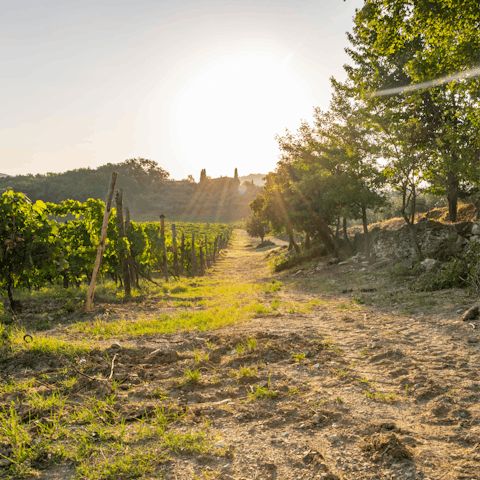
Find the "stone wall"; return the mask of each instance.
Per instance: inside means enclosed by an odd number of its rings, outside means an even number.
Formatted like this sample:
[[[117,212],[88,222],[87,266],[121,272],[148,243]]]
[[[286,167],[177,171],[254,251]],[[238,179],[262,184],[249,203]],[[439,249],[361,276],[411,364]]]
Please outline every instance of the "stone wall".
[[[415,227],[420,248],[426,257],[433,258],[440,260],[462,253],[470,242],[480,242],[480,225],[472,222],[465,222],[454,224],[445,224],[431,220],[422,219]],[[400,229],[395,231],[382,230],[377,227],[370,232],[372,245],[372,252],[378,258],[385,258],[395,260],[403,260],[415,258],[415,253],[410,233],[406,225]],[[363,243],[362,238],[356,238],[355,244],[358,251]]]

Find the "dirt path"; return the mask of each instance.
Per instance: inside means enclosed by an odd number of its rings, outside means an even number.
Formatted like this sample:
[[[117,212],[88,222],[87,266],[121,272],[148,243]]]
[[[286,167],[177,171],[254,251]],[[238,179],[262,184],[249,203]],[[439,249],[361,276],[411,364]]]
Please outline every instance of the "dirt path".
[[[263,400],[262,406],[249,405],[241,422],[236,415],[215,425],[225,442],[231,442],[237,448],[233,468],[240,478],[256,478],[245,474],[245,466],[250,463],[275,465],[276,478],[309,478],[329,472],[343,478],[422,479],[479,478],[480,440],[478,349],[472,326],[459,323],[458,316],[447,315],[433,324],[422,318],[406,318],[369,308],[347,309],[343,298],[333,298],[320,292],[309,292],[291,285],[274,294],[281,301],[307,305],[313,298],[327,303],[315,307],[311,312],[267,315],[250,322],[225,328],[216,335],[233,345],[251,337],[267,340],[276,346],[263,357],[266,366],[258,369],[263,379],[270,378],[272,390],[284,393],[274,400]],[[255,277],[262,282],[269,274],[264,262],[265,253],[259,253],[239,242],[229,254],[227,270],[233,275]],[[252,464],[250,474],[265,479],[266,471]],[[250,362],[246,356],[231,362],[232,366]],[[306,355],[299,362],[293,361],[292,352]],[[335,272],[325,274],[335,279]]]
[[[240,232],[222,260],[215,265],[207,280],[210,285],[222,282],[233,286],[241,282],[260,284],[262,288],[244,294],[254,296],[260,307],[254,319],[215,330],[193,331],[171,335],[146,335],[126,338],[122,345],[112,345],[100,352],[103,342],[86,357],[87,374],[108,376],[114,370],[99,354],[116,358],[113,379],[121,383],[115,409],[126,419],[147,418],[152,409],[160,407],[185,414],[174,426],[177,435],[207,432],[215,445],[202,450],[184,446],[172,451],[169,462],[160,464],[153,474],[145,474],[140,478],[249,480],[352,479],[480,479],[480,388],[478,369],[477,322],[461,323],[452,308],[432,307],[424,316],[413,318],[398,314],[397,307],[378,309],[357,304],[349,293],[340,294],[328,289],[328,285],[348,286],[344,266],[325,267],[311,272],[274,274],[267,264],[268,249],[255,249],[250,239]],[[74,478],[77,466],[49,467],[39,478]],[[83,379],[88,391],[101,397],[101,388]],[[186,369],[200,372],[197,379],[185,378]],[[77,394],[69,399],[80,403],[83,397]],[[232,292],[231,307],[240,301]],[[154,314],[160,314],[170,307],[161,306]],[[135,316],[135,306],[129,312]]]

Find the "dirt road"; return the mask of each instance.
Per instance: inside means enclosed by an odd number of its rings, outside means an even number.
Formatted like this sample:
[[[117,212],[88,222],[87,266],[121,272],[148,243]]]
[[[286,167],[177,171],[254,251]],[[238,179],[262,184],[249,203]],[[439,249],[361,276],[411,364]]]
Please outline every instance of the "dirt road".
[[[352,284],[351,267],[334,265],[273,275],[266,258],[272,258],[271,249],[256,249],[245,235],[240,234],[208,276],[209,286],[221,281],[233,286],[241,281],[263,286],[260,291],[245,290],[244,297],[256,295],[255,319],[212,330],[197,330],[169,335],[124,336],[121,345],[99,340],[85,358],[87,368],[78,382],[86,389],[69,396],[69,402],[83,403],[87,394],[101,397],[109,385],[108,377],[120,383],[110,417],[129,422],[149,419],[159,407],[183,414],[168,427],[176,435],[207,435],[210,447],[194,448],[188,442],[177,448],[168,445],[170,459],[141,474],[139,478],[192,479],[344,479],[480,479],[480,439],[478,322],[461,323],[455,310],[461,292],[452,292],[452,302],[442,293],[443,303],[427,306],[422,317],[399,314],[397,300],[392,307],[369,305],[349,290],[365,286]],[[69,462],[46,468],[39,478],[74,478],[81,467]],[[373,285],[388,274],[376,276],[367,265],[362,274]],[[92,450],[86,465],[96,465],[105,453]],[[147,451],[155,440],[142,432],[141,448]],[[232,293],[231,307],[242,309],[242,298]],[[107,476],[90,476],[86,467],[82,478],[115,478]],[[13,399],[11,392],[2,397],[5,406]],[[160,314],[174,307],[162,306],[153,314]]]

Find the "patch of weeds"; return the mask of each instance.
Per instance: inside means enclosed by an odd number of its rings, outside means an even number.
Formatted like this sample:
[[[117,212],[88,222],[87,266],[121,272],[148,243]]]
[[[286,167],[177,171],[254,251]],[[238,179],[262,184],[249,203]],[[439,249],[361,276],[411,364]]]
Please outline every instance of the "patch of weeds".
[[[183,285],[177,285],[171,289],[170,292],[170,293],[174,294],[187,292],[189,288]]]
[[[253,338],[249,338],[247,341],[247,344],[250,350],[253,351],[255,350],[257,342],[257,339]]]
[[[394,403],[396,399],[396,397],[394,393],[389,393],[385,394],[380,392],[369,392],[365,390],[364,389],[364,394],[365,392],[366,396],[373,400],[379,400],[388,403]]]
[[[360,357],[363,357],[368,356],[370,351],[370,347],[363,347],[362,350],[361,354],[360,352]]]
[[[252,376],[257,374],[258,369],[255,365],[255,367],[250,367],[244,366],[240,368],[240,376]]]
[[[65,304],[62,310],[65,313],[71,313],[75,312],[75,305],[72,299],[69,299]]]
[[[33,459],[37,456],[35,447],[32,447],[32,439],[28,431],[29,424],[23,424],[15,409],[14,404],[11,404],[10,409],[0,412],[0,431],[4,439],[11,445],[12,451],[9,458],[13,463],[9,469],[13,476],[21,477],[33,473],[31,465]]]
[[[84,478],[91,480],[104,480],[118,478],[134,478],[143,477],[148,474],[153,472],[157,463],[162,460],[162,455],[158,456],[157,452],[153,450],[145,452],[145,449],[132,451],[129,446],[117,445],[109,447],[102,447],[101,451],[93,453],[94,449],[92,447],[92,455],[87,458],[78,459],[77,474]]]
[[[453,258],[449,263],[442,267],[438,266],[433,268],[429,271],[421,274],[415,282],[409,284],[409,288],[413,291],[421,291],[428,292],[450,288],[463,288],[467,286],[473,287],[473,290],[477,290],[476,286],[478,283],[480,268],[480,244],[471,243],[470,248],[474,251],[465,258]]]
[[[265,293],[272,293],[277,292],[282,289],[283,284],[275,279],[272,279],[270,284],[264,284],[262,288]]]
[[[201,373],[200,371],[196,369],[192,370],[189,368],[184,369],[185,376],[181,379],[179,385],[183,386],[189,383],[195,383],[199,381],[201,377]]]
[[[197,364],[204,360],[207,361],[209,360],[209,353],[207,352],[202,353],[198,351],[194,348],[195,362]]]
[[[344,377],[348,375],[348,367],[346,367],[342,369],[339,368],[335,370],[335,374],[339,377]]]
[[[293,395],[300,394],[300,392],[297,387],[294,387],[294,388],[287,391],[288,396],[289,395]]]
[[[167,399],[168,397],[167,392],[165,391],[160,387],[155,389],[154,389],[151,394],[152,397],[158,399]]]
[[[266,314],[270,313],[270,310],[266,307],[263,305],[256,303],[254,303],[248,307],[250,311],[251,311],[256,314]]]
[[[367,385],[372,388],[376,388],[377,382],[373,381],[369,381],[366,376],[362,378],[357,378],[357,380]]]
[[[335,400],[335,402],[340,403],[344,403],[344,401],[341,397],[337,397]]]
[[[329,350],[331,350],[339,354],[343,352],[343,350],[335,346],[335,345],[332,341],[328,339],[324,339],[322,342],[323,345]]]
[[[245,346],[242,344],[240,343],[236,345],[235,349],[237,353],[237,354],[241,355],[244,351],[245,350]]]
[[[268,384],[264,387],[258,386],[260,385],[255,385],[256,390],[252,393],[249,393],[250,401],[254,401],[258,399],[269,398],[273,398],[277,396],[277,393],[271,390],[270,387],[271,379],[269,375]]]
[[[19,381],[14,381],[0,384],[0,393],[10,393],[14,392],[27,391],[31,388],[35,386],[35,378]]]
[[[278,310],[279,306],[280,306],[280,302],[278,298],[276,298],[272,301],[271,308],[273,310]]]
[[[306,357],[306,355],[305,353],[295,354],[293,352],[292,356],[295,360],[295,362],[299,362]]]

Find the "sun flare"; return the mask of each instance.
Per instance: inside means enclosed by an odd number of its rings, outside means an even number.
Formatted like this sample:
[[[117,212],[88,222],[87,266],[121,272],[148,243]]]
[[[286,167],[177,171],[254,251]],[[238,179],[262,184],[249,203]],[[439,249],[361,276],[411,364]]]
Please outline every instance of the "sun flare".
[[[304,102],[303,89],[288,68],[292,54],[279,58],[272,55],[247,54],[227,58],[199,72],[184,88],[178,105],[176,126],[183,152],[187,158],[193,159],[217,157],[219,162],[229,159],[239,161],[237,154],[239,144],[248,140],[254,155],[256,143],[264,142],[265,125],[272,125],[271,137],[273,143],[273,134],[282,132],[286,126],[279,121],[284,116],[290,102]]]

